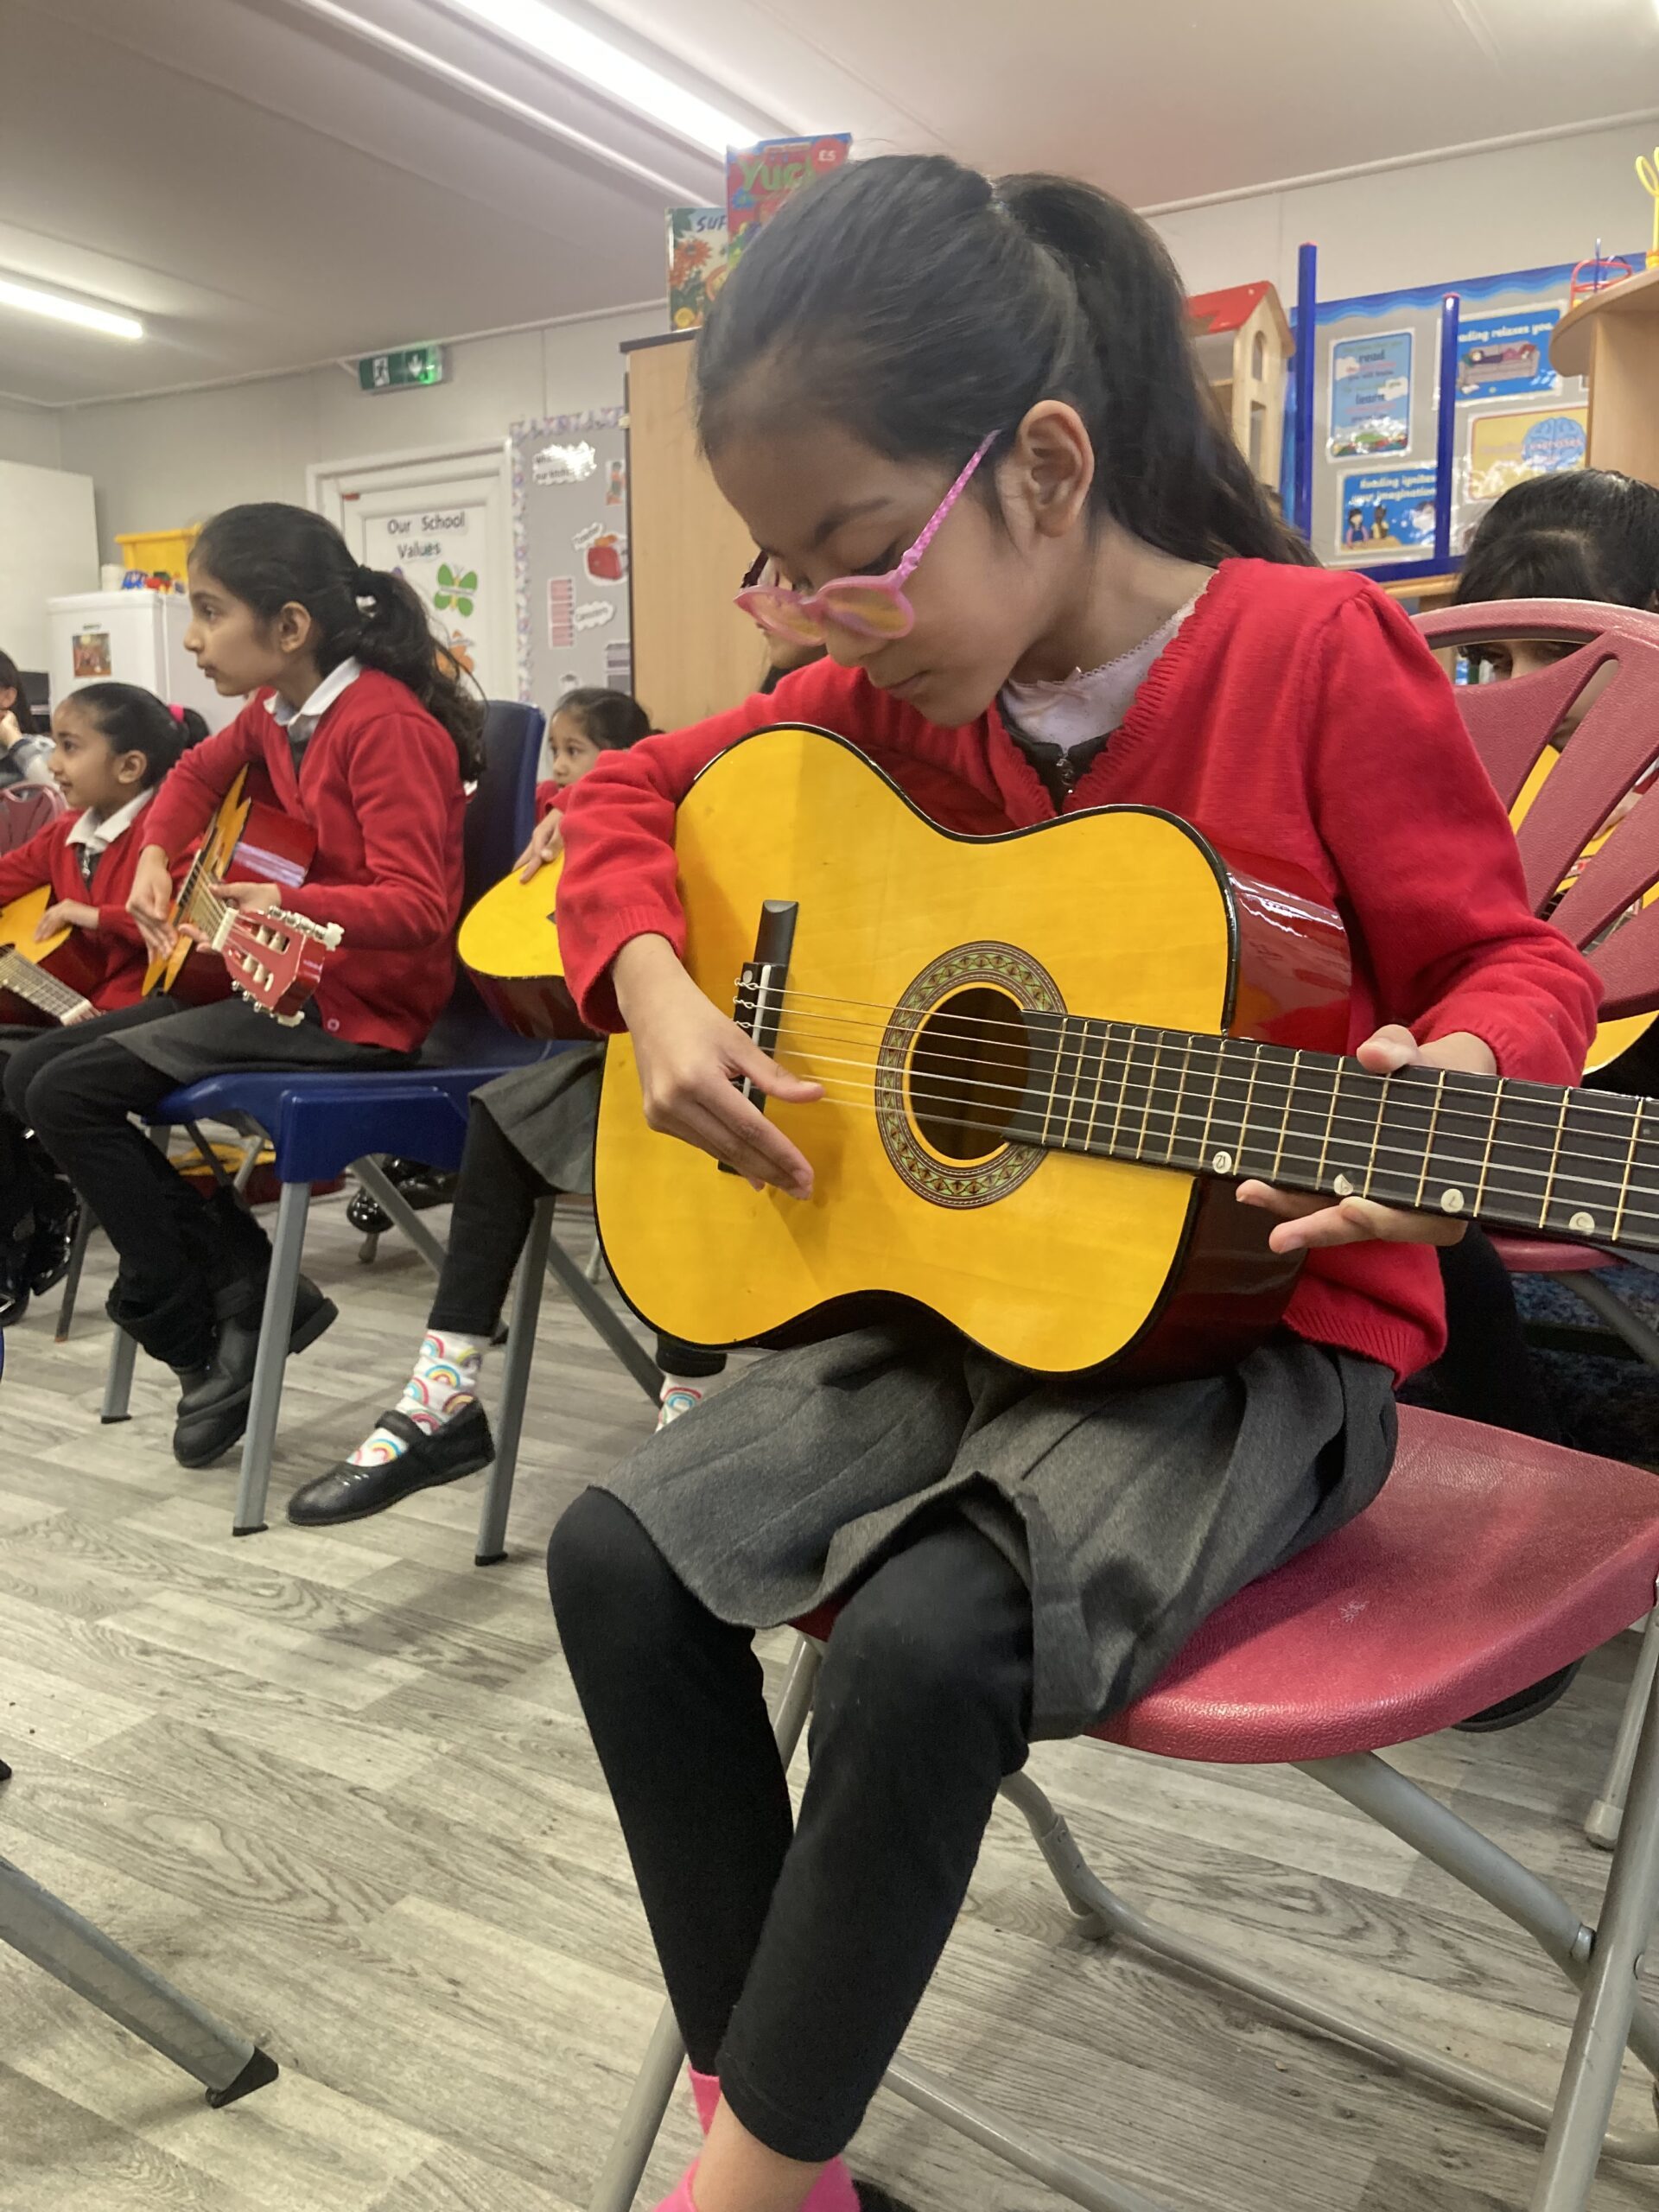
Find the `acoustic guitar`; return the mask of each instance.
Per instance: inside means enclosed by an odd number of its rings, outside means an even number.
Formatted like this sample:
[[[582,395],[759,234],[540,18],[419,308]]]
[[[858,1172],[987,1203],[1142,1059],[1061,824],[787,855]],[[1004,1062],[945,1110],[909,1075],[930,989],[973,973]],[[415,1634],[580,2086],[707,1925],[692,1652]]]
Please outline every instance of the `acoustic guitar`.
[[[1378,1077],[1344,1056],[1350,967],[1342,925],[1314,890],[1242,855],[1227,859],[1180,820],[1139,807],[1107,807],[982,841],[942,833],[846,743],[823,733],[789,727],[753,735],[711,763],[679,807],[676,848],[691,976],[785,1068],[825,1086],[821,1103],[764,1107],[815,1165],[815,1195],[804,1204],[748,1183],[644,1122],[637,1068],[626,1037],[607,1054],[596,1160],[597,1218],[607,1260],[628,1301],[659,1331],[715,1344],[838,1324],[872,1293],[927,1306],[1003,1359],[1049,1374],[1121,1362],[1147,1376],[1219,1370],[1241,1357],[1281,1318],[1298,1263],[1267,1249],[1272,1217],[1234,1202],[1238,1179],[1482,1218],[1501,1227],[1639,1249],[1659,1249],[1659,1109],[1635,1098],[1419,1067]]]
[[[575,1039],[592,1035],[581,1021],[563,975],[555,907],[563,861],[562,853],[540,868],[526,884],[516,871],[476,901],[461,925],[457,952],[492,1014],[512,1033],[531,1038]]]
[[[84,932],[66,926],[37,944],[34,933],[54,897],[50,887],[41,886],[0,907],[0,1022],[39,1027],[85,1018],[94,1011],[89,995],[103,978],[104,964]]]
[[[204,940],[210,940],[224,903],[217,899],[216,887],[228,881],[272,883],[293,888],[303,882],[315,854],[315,836],[310,826],[250,792],[248,768],[242,768],[223,796],[176,896],[169,918],[181,932],[171,954],[151,963],[145,977],[145,992],[159,988],[187,1005],[204,1004],[226,995],[231,985],[216,963],[196,957],[197,941],[182,933],[188,925],[200,928]]]
[[[322,973],[327,956],[341,943],[342,930],[278,908],[245,913],[219,894],[224,883],[239,881],[299,886],[315,857],[315,836],[309,825],[250,795],[245,766],[224,794],[179,890],[169,916],[180,935],[172,953],[149,964],[143,993],[159,988],[190,1005],[207,1004],[233,990],[286,1026],[297,1025]],[[219,953],[223,966],[196,956],[204,949]]]

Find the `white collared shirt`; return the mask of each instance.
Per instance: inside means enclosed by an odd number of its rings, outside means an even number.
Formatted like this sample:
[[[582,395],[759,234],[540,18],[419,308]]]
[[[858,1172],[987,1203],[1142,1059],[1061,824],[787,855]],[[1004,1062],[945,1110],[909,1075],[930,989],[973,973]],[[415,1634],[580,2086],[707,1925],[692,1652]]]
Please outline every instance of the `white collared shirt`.
[[[153,789],[146,789],[128,803],[98,822],[94,822],[89,810],[82,813],[70,827],[66,842],[70,846],[85,849],[79,864],[83,880],[89,886],[97,862],[109,848],[131,826],[153,797]]]
[[[331,671],[297,709],[276,695],[272,696],[270,709],[273,718],[287,733],[296,765],[323,715],[363,671],[360,662],[349,657]]]

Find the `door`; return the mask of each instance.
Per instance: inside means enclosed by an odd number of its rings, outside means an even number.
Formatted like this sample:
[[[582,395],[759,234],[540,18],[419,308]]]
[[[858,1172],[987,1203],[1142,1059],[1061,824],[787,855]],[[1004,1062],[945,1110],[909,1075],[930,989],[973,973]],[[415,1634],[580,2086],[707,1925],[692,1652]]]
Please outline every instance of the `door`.
[[[307,471],[311,504],[340,527],[352,550],[368,567],[401,573],[429,607],[435,630],[488,697],[512,699],[518,696],[510,475],[505,440],[479,446],[317,466]]]

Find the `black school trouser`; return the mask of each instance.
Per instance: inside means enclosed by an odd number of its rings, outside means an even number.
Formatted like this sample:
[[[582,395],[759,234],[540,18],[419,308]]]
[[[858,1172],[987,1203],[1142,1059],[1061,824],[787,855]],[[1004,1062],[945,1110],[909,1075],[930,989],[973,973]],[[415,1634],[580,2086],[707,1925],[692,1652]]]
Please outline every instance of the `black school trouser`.
[[[475,1098],[469,1113],[462,1162],[454,1198],[447,1253],[427,1325],[487,1344],[493,1337],[537,1202],[550,1194],[551,1187],[501,1129],[486,1104]],[[725,1369],[725,1355],[659,1335],[657,1346],[658,1364],[666,1372],[691,1378],[712,1376]]]
[[[604,1491],[588,1490],[563,1515],[549,1548],[550,1586],[563,1647],[620,1821],[671,1999],[694,2068],[715,2075],[744,2127],[782,2156],[817,2163],[838,2153],[851,2139],[931,1978],[961,1906],[1001,1780],[1025,1764],[1032,1684],[1031,1601],[1021,1578],[990,1541],[949,1510],[918,1525],[847,1600],[827,1645],[811,1726],[811,1765],[797,1828],[748,1630],[722,1624],[684,1588],[629,1510]]]

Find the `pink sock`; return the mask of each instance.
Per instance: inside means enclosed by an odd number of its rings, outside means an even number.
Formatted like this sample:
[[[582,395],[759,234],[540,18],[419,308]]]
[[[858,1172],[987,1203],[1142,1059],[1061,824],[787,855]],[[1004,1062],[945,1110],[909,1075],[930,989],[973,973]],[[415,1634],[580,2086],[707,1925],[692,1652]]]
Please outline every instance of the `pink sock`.
[[[859,2199],[849,2171],[842,2158],[829,2162],[804,2200],[801,2212],[860,2212]],[[721,2086],[717,2076],[700,2073],[688,2064],[687,2074],[702,2133],[707,2135],[721,2098]],[[697,2212],[691,2197],[690,2183],[695,2168],[689,2170],[676,2191],[658,2208],[658,2212]]]
[[[721,2097],[721,2088],[717,2075],[700,2074],[688,2064],[687,2072],[698,2120],[703,2133],[707,2135]]]

